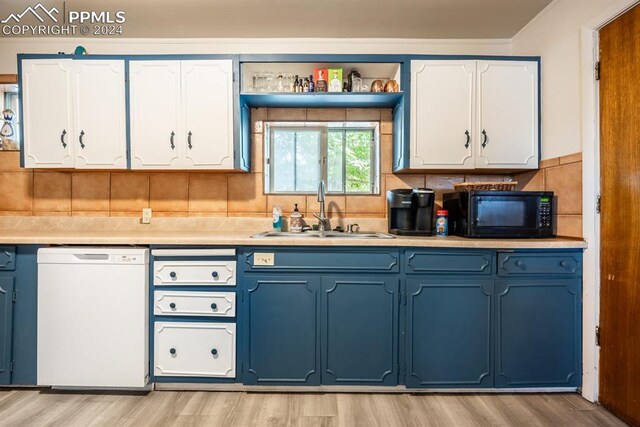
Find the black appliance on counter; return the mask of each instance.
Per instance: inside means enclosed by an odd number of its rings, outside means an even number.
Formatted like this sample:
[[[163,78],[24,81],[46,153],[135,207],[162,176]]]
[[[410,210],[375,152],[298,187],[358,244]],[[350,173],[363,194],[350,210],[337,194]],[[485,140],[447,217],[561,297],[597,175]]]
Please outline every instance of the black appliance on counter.
[[[426,188],[415,188],[413,189],[402,189],[390,190],[387,192],[388,210],[388,229],[389,233],[399,235],[434,235],[433,219],[434,207],[434,199],[435,195],[433,190]]]
[[[443,199],[443,208],[449,211],[448,223],[449,227],[449,233],[465,237],[480,238],[542,238],[555,236],[555,204],[553,192],[515,191],[473,190],[466,192],[445,193]]]

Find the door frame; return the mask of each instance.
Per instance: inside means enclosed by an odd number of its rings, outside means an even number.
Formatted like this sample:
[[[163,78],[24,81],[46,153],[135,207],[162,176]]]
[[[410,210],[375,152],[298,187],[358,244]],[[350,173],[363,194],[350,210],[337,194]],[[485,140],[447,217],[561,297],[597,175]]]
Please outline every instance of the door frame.
[[[595,65],[599,58],[599,30],[607,24],[638,4],[640,0],[618,0],[583,26],[580,31],[581,51],[581,62],[580,69],[582,105],[581,136],[583,152],[583,235],[589,246],[584,252],[583,293],[583,367],[582,396],[592,402],[597,402],[599,394],[599,356],[600,348],[596,344],[596,328],[599,324],[600,302],[600,215],[596,213],[597,197],[600,191],[599,85],[594,76]]]

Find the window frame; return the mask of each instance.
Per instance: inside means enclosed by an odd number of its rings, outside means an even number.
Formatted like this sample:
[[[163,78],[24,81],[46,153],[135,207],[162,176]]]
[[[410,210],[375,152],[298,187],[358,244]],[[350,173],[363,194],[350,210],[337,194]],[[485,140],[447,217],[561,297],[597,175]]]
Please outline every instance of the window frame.
[[[287,192],[274,191],[272,167],[271,160],[274,156],[273,133],[279,130],[304,131],[316,131],[320,133],[320,151],[319,155],[320,169],[320,178],[325,182],[326,194],[331,195],[380,195],[381,170],[380,139],[380,122],[364,121],[298,122],[274,122],[264,122],[263,145],[264,195],[309,195],[316,194],[316,191],[310,192],[285,191]],[[346,166],[347,162],[346,155],[346,131],[371,131],[370,156],[371,161],[370,176],[371,192],[346,192]],[[328,152],[328,135],[329,131],[342,131],[343,135],[342,166],[342,175],[343,179],[342,192],[328,191],[328,166],[327,162]]]

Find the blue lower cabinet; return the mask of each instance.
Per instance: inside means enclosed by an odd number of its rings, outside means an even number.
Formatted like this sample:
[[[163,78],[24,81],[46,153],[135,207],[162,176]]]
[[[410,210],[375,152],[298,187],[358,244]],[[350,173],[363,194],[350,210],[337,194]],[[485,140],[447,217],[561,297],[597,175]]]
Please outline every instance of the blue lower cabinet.
[[[320,385],[320,354],[319,350],[320,338],[319,314],[320,304],[320,277],[314,277],[278,274],[255,277],[245,276],[246,297],[245,297],[247,324],[244,384],[278,384]]]
[[[398,309],[399,281],[397,277],[374,276],[370,277],[356,275],[339,277],[327,276],[322,277],[321,327],[322,333],[321,347],[322,351],[322,383],[331,385],[344,384],[393,385],[398,384]]]
[[[12,353],[13,305],[14,277],[0,277],[0,385],[7,385],[11,383],[11,370]]]
[[[432,277],[407,280],[406,339],[407,346],[405,383],[407,387],[440,388],[480,388],[493,387],[492,335],[491,331],[492,321],[493,281],[485,279]]]
[[[496,281],[496,329],[496,387],[578,387],[581,383],[581,279],[552,279],[517,279]]]

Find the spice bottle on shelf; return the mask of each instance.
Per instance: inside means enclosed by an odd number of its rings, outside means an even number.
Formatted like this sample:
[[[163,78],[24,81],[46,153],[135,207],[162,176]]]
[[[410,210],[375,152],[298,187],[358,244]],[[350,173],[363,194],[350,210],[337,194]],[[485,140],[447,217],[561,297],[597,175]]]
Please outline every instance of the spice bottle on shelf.
[[[436,210],[436,236],[448,236],[448,210]]]
[[[315,85],[313,79],[313,75],[310,75],[309,78],[309,92],[314,92],[315,90]]]
[[[346,81],[343,82],[343,87],[342,92],[349,92],[348,87],[348,85]]]
[[[304,78],[304,81],[302,87],[302,92],[309,92],[309,80],[306,78]]]
[[[300,89],[300,84],[299,80],[298,75],[295,76],[294,85],[294,91],[295,93],[300,92],[299,87]]]

